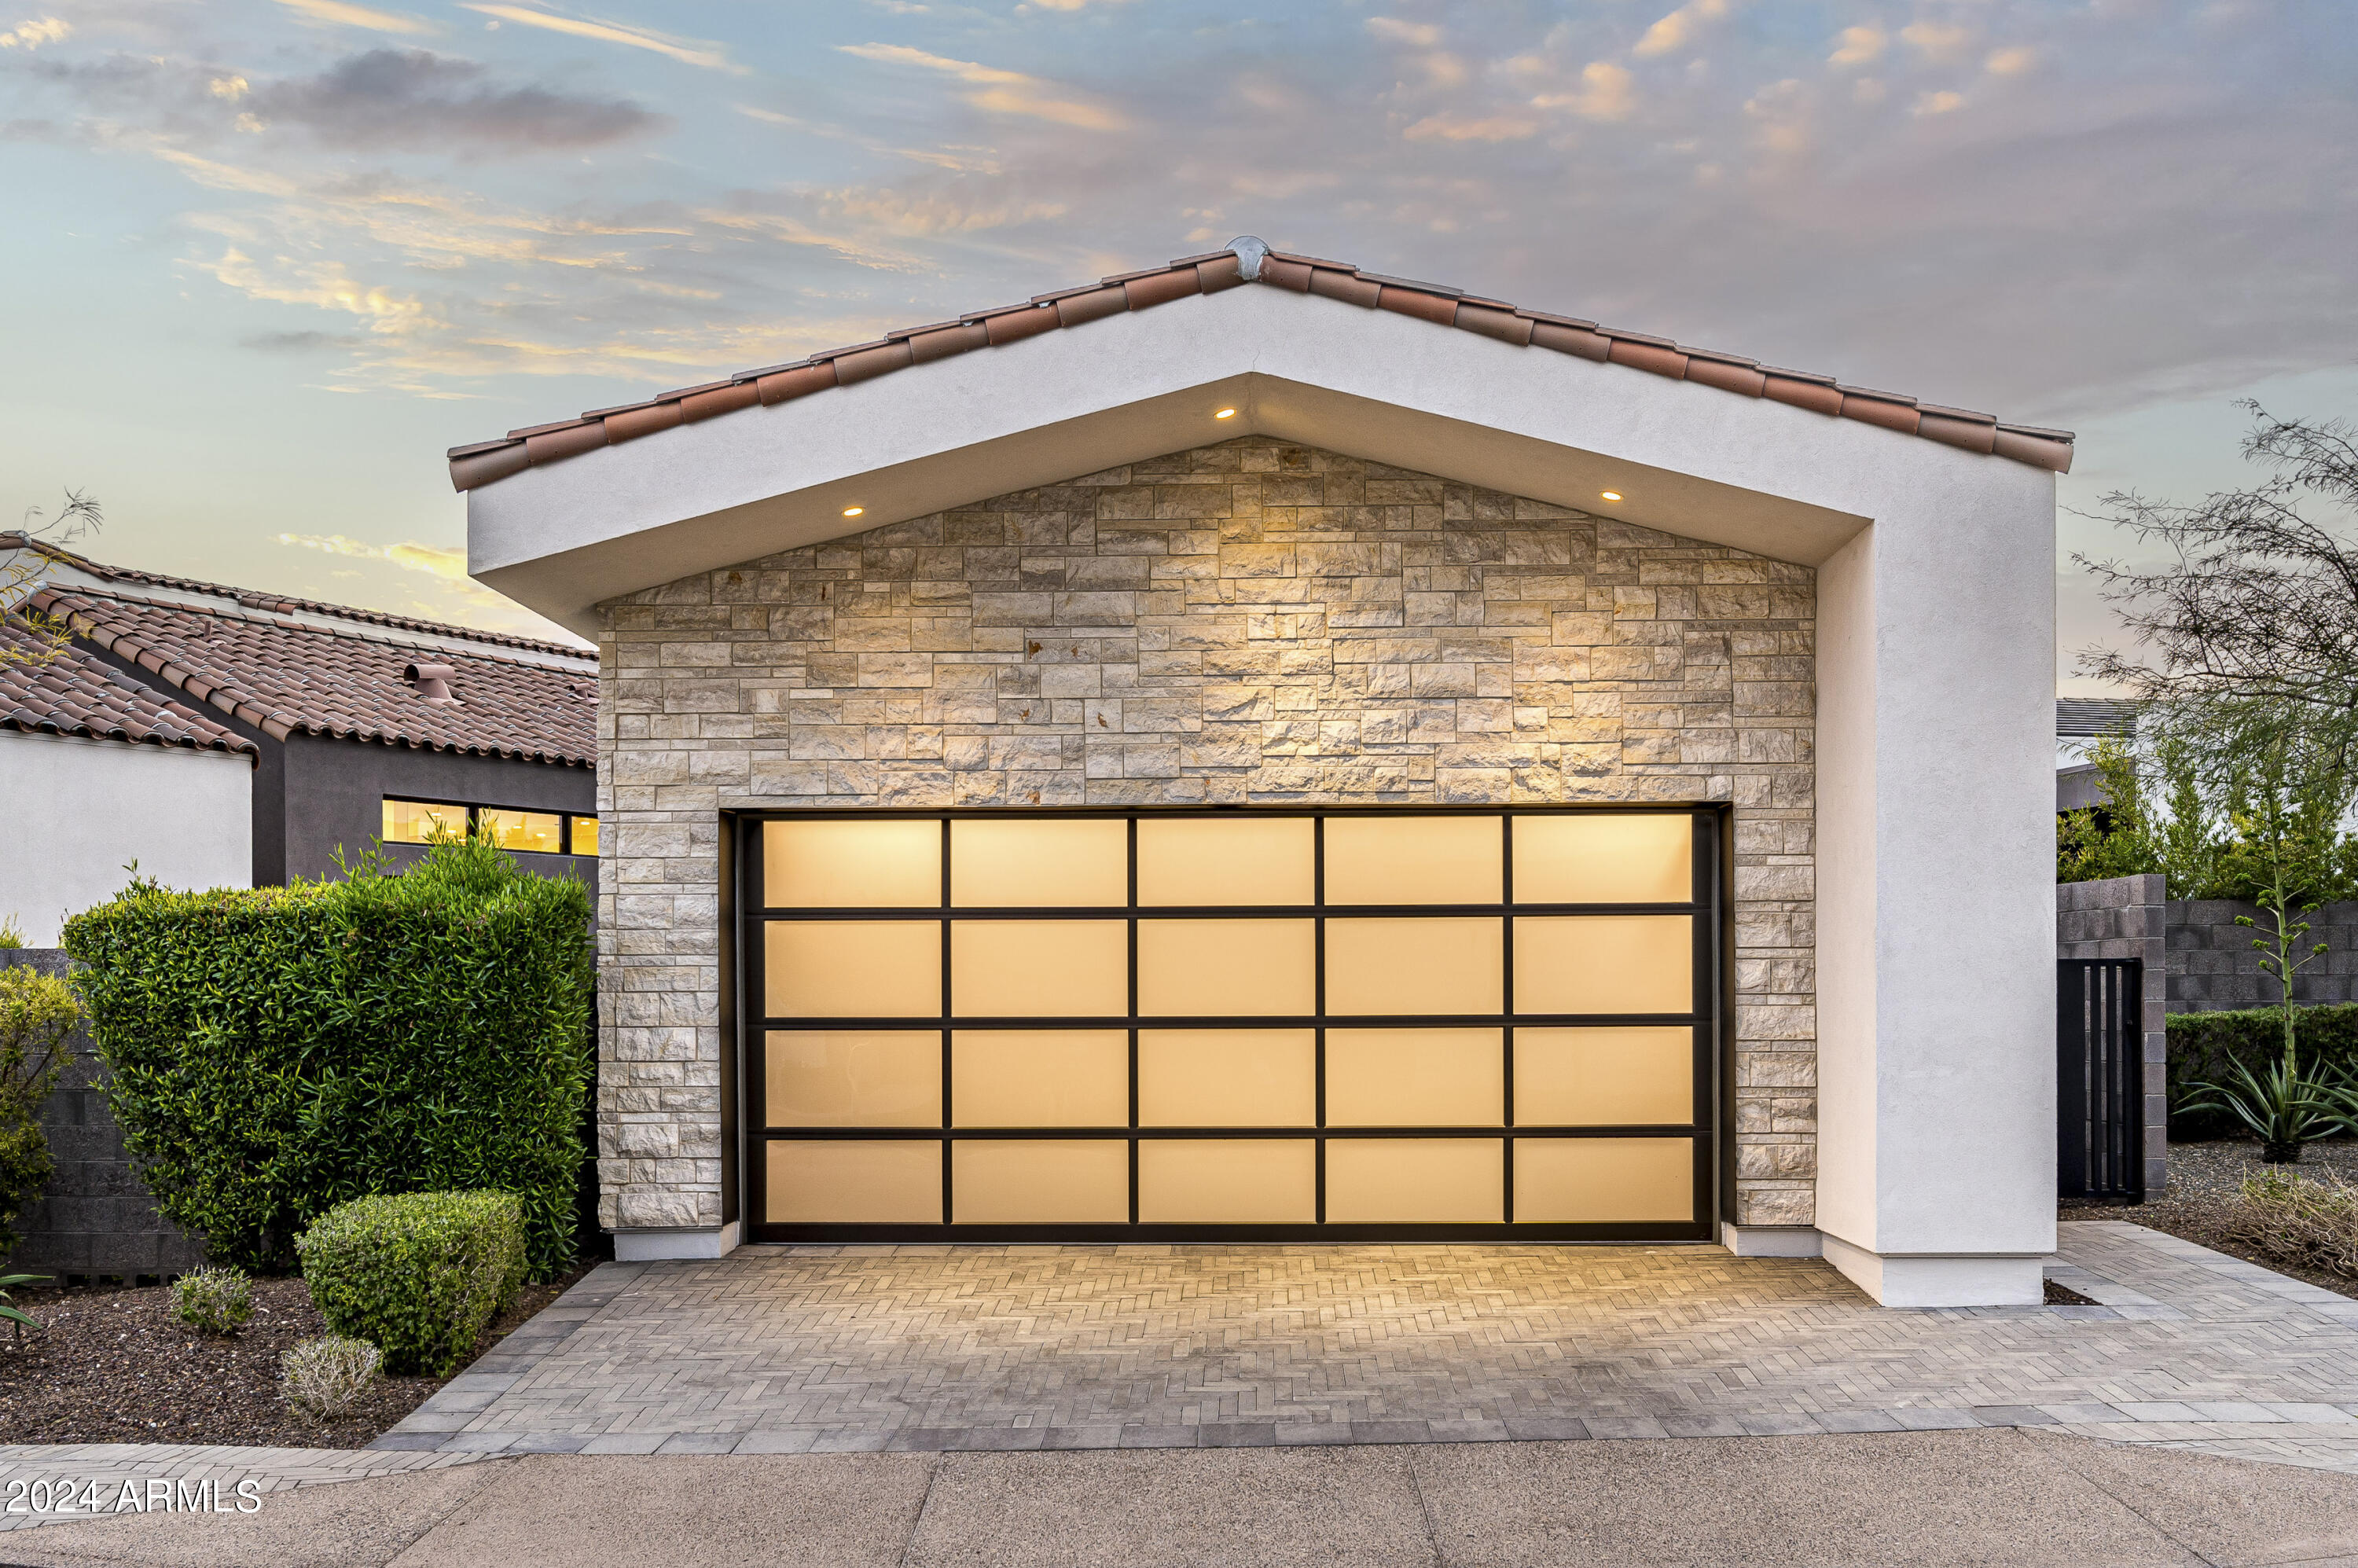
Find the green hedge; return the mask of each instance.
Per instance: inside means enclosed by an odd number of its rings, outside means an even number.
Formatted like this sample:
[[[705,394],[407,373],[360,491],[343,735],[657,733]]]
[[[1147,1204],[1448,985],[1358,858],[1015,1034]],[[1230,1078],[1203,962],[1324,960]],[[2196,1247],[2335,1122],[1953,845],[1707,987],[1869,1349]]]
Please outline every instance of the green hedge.
[[[2258,1073],[2282,1055],[2281,1011],[2274,1008],[2169,1014],[2167,1020],[2167,1086],[2169,1112],[2169,1136],[2173,1140],[2194,1140],[2243,1135],[2244,1126],[2224,1111],[2187,1113],[2180,1109],[2198,1081],[2223,1082],[2231,1063],[2241,1062]],[[2358,1003],[2297,1007],[2295,1027],[2296,1046],[2302,1069],[2358,1069]]]
[[[581,1114],[591,1066],[588,1030],[592,994],[589,892],[578,881],[531,876],[486,843],[438,845],[405,875],[370,855],[344,880],[266,889],[177,892],[145,881],[67,923],[62,945],[76,960],[95,1044],[110,1073],[106,1098],[130,1152],[168,1217],[205,1236],[211,1257],[259,1271],[291,1266],[295,1237],[338,1203],[382,1192],[498,1189],[519,1196],[532,1274],[549,1278],[573,1258]]]
[[[299,1238],[297,1248],[309,1292],[332,1333],[364,1340],[379,1347],[388,1374],[449,1376],[468,1357],[480,1335],[513,1300],[525,1274],[523,1206],[505,1192],[430,1192],[360,1198],[330,1209]]]

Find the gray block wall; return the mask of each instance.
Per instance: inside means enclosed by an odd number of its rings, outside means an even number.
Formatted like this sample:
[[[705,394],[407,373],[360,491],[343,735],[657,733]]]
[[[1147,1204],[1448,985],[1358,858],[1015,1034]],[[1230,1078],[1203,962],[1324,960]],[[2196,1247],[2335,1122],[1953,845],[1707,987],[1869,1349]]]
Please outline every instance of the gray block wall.
[[[2283,995],[2277,979],[2262,971],[2254,942],[2272,929],[2272,920],[2253,904],[2230,901],[2173,901],[2167,905],[2169,1011],[2201,1011],[2252,1008],[2280,1003]],[[2302,1004],[2358,1001],[2358,902],[2323,905],[2304,917],[2311,929],[2299,941],[2303,948],[2324,941],[2330,949],[2295,972],[2295,1000]],[[2259,921],[2257,928],[2235,925],[2238,915]]]
[[[57,1275],[168,1275],[184,1272],[204,1261],[201,1243],[165,1220],[134,1170],[98,1085],[103,1072],[86,1031],[77,1030],[69,1043],[70,1059],[39,1114],[57,1169],[40,1196],[18,1219],[23,1239],[5,1265],[7,1271]],[[0,962],[30,967],[45,974],[63,975],[70,966],[66,954],[51,948],[0,952]]]
[[[2166,903],[2166,880],[2158,874],[2057,885],[2057,957],[2061,958],[2138,958],[2143,964],[2145,1179],[2147,1193],[2158,1195],[2167,1184],[2166,1014],[2170,1009],[2170,950],[2174,941],[2167,913],[2180,906]]]

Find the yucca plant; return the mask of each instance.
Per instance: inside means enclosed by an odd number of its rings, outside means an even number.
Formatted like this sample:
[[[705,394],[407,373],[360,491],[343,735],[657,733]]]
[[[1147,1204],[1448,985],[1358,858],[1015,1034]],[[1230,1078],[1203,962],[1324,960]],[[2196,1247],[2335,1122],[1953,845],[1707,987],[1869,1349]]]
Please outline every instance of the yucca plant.
[[[10,1292],[13,1288],[51,1278],[44,1275],[19,1273],[0,1276],[0,1320],[9,1323],[12,1333],[12,1342],[21,1339],[23,1328],[27,1326],[40,1328],[40,1323],[29,1314],[14,1305]]]

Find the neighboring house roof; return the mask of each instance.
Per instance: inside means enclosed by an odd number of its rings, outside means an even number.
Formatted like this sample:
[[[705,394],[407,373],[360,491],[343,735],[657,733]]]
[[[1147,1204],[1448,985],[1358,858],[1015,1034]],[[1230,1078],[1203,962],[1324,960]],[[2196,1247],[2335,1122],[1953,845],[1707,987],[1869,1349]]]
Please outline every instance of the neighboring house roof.
[[[2105,736],[2133,737],[2136,730],[2136,705],[2133,702],[2110,699],[2058,699],[2056,706],[2056,732],[2059,738],[2093,738]]]
[[[302,613],[502,647],[580,658],[592,656],[588,650],[574,645],[435,622],[383,611],[292,598],[277,594],[95,562],[54,545],[14,531],[0,532],[0,550],[29,548],[55,562],[105,582],[147,585],[232,600],[249,609],[287,614]]]
[[[17,617],[0,618],[0,730],[253,755],[259,751],[254,742],[185,704],[157,696],[71,643],[58,647]]]
[[[774,404],[944,358],[1251,282],[1395,312],[1523,347],[1536,347],[1706,384],[1739,395],[1774,400],[2052,470],[2069,471],[2073,449],[2070,432],[2001,423],[1992,416],[1920,403],[1914,397],[1842,384],[1830,376],[1767,367],[1755,361],[1467,294],[1459,289],[1367,273],[1354,265],[1268,250],[1256,240],[1239,240],[1235,246],[946,321],[896,330],[881,339],[670,392],[641,403],[590,411],[579,417],[511,431],[505,438],[454,448],[449,452],[453,485],[460,492],[487,485],[527,469],[747,407]]]
[[[181,588],[184,597],[137,596],[79,580],[51,580],[26,600],[27,609],[65,621],[78,639],[146,670],[200,703],[281,740],[297,733],[589,767],[595,763],[595,671],[587,654],[555,643],[536,644],[561,658],[466,644],[492,636],[435,625],[433,641],[363,626],[321,625],[297,617],[288,605],[239,590],[158,579],[159,586]],[[408,673],[416,665],[443,671],[450,700],[432,700]],[[306,613],[366,622],[367,612],[345,612],[341,606],[308,606]],[[122,581],[133,575],[100,567],[93,574]]]

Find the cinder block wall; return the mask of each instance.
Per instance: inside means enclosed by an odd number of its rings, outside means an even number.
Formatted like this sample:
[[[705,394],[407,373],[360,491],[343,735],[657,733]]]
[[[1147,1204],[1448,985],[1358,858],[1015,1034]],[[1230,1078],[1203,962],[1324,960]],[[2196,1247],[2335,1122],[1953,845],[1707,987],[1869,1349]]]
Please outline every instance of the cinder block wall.
[[[1816,1173],[1813,767],[1814,574],[1808,569],[1478,488],[1260,438],[1239,438],[698,575],[603,606],[600,812],[612,836],[601,892],[600,1171],[602,1222],[623,1228],[712,1227],[720,1222],[719,814],[730,808],[1260,803],[1732,802],[1735,809],[1739,1218],[1752,1224],[1809,1224]]]
[[[2281,982],[2261,970],[2254,941],[2273,930],[2273,920],[2253,904],[2226,901],[2173,901],[2167,905],[2169,1000],[2170,1011],[2208,1011],[2272,1005],[2282,1001]],[[2301,1003],[2358,1001],[2358,902],[2325,905],[2303,916],[2310,929],[2299,942],[2297,952],[2324,942],[2329,950],[2295,971],[2295,1000]],[[2238,915],[2258,921],[2257,928],[2236,925]]]
[[[2155,874],[2058,885],[2058,958],[2136,958],[2142,961],[2143,1090],[2145,1130],[2145,1184],[2149,1195],[2163,1193],[2167,1180],[2166,1017],[2170,979],[2165,910],[2178,907],[2165,904],[2166,879]]]
[[[86,1031],[78,1029],[68,1043],[72,1055],[39,1115],[57,1169],[39,1198],[18,1218],[23,1238],[5,1269],[56,1276],[178,1274],[203,1262],[201,1243],[164,1219],[134,1170],[99,1087],[103,1073]],[[56,949],[24,949],[0,954],[0,962],[28,966],[45,974],[64,975],[70,966],[66,954]]]

